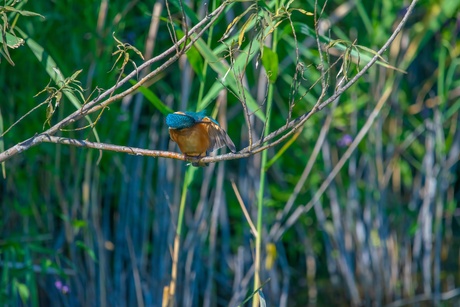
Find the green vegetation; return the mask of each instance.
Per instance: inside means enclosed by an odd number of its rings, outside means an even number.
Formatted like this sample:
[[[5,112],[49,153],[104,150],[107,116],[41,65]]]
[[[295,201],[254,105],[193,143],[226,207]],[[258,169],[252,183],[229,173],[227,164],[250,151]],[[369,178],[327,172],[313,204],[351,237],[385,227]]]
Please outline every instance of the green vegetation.
[[[308,1],[292,0],[254,1],[97,1],[44,1],[4,0],[0,5],[0,138],[0,303],[6,306],[263,306],[351,306],[453,305],[460,304],[459,230],[460,82],[459,0],[420,0],[411,11],[409,1]],[[192,167],[169,137],[165,116],[175,110],[208,111],[229,134],[240,152],[201,159],[208,167]]]

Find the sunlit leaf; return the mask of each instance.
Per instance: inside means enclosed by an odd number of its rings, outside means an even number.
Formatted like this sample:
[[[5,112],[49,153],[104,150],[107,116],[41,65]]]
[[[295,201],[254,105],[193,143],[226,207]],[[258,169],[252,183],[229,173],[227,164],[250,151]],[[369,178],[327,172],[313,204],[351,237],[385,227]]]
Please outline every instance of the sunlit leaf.
[[[245,33],[247,29],[253,21],[254,19],[257,15],[255,14],[251,14],[247,20],[243,25],[240,30],[240,33],[238,39],[238,45],[241,46],[243,42],[244,36]]]
[[[276,80],[278,76],[278,55],[269,48],[265,46],[263,48],[262,64],[268,76],[270,83],[275,83]]]
[[[25,39],[19,38],[9,33],[6,33],[6,41],[9,48],[14,49],[18,48],[23,45],[24,45],[25,41],[23,40]],[[3,38],[0,34],[0,43],[3,43]]]
[[[293,8],[293,11],[297,11],[307,16],[312,16],[315,15],[311,12],[309,12],[303,9],[299,8],[295,8],[294,10]]]
[[[16,280],[18,279],[15,279],[13,284],[17,291],[23,303],[26,303],[28,300],[30,296],[30,291],[26,284],[21,283]]]
[[[54,114],[54,110],[53,106],[51,102],[49,102],[46,111],[46,119],[44,125],[44,127],[47,123],[49,127],[50,126],[51,126],[50,122],[53,114]]]

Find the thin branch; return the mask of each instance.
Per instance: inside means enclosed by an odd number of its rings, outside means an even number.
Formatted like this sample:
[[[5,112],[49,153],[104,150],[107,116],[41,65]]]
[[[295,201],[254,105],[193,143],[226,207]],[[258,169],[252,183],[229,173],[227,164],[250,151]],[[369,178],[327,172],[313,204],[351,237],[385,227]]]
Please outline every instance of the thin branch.
[[[313,168],[315,162],[328,133],[329,132],[333,117],[332,112],[331,112],[326,119],[322,127],[318,138],[312,152],[306,165],[302,173],[300,178],[296,184],[293,193],[291,194],[282,211],[279,212],[276,217],[276,222],[271,228],[269,234],[269,238],[274,238],[282,226],[283,221],[290,211],[294,204],[310,173]],[[337,99],[334,107],[338,103]]]
[[[134,155],[141,156],[158,157],[162,157],[180,160],[187,161],[182,154],[165,151],[154,150],[150,150],[139,148],[126,146],[122,146],[110,144],[105,143],[93,142],[86,140],[80,140],[62,137],[59,137],[47,135],[39,136],[44,138],[39,140],[42,142],[69,145],[79,147],[89,148],[107,151],[119,152]]]
[[[311,200],[306,205],[298,207],[289,218],[286,222],[284,227],[279,229],[278,233],[274,235],[275,239],[279,239],[286,230],[288,228],[293,225],[302,214],[308,212],[319,200],[323,194],[329,186],[335,177],[348,160],[354,151],[366,135],[380,112],[391,93],[391,88],[389,88],[383,95],[378,102],[374,109],[370,114],[368,119],[352,143],[338,162],[325,180],[317,190],[315,194]]]
[[[293,120],[287,124],[255,143],[251,151],[249,146],[235,154],[227,154],[218,156],[201,158],[201,162],[206,163],[211,163],[221,161],[248,157],[280,144],[294,133],[314,114],[318,112],[335,100],[354,84],[370,69],[386,50],[400,32],[411,14],[418,0],[413,0],[402,19],[389,39],[366,65],[350,81],[345,84],[326,100],[320,104],[315,105],[312,110]],[[51,136],[56,133],[59,129],[81,118],[90,113],[100,109],[134,91],[141,85],[161,71],[159,68],[149,74],[133,87],[97,105],[101,101],[136,75],[138,71],[164,58],[177,49],[173,46],[162,54],[145,62],[136,70],[130,73],[115,86],[107,90],[99,96],[46,131],[20,143],[12,147],[0,154],[0,163],[25,150],[42,142],[51,142],[48,140],[55,140]],[[189,32],[190,35],[195,34],[202,26],[203,28],[192,40],[183,51],[187,51],[212,23],[222,12],[229,3],[226,1],[215,10],[196,25]],[[142,154],[144,153],[149,156],[158,156],[172,158],[180,160],[186,160],[183,155],[175,153],[138,149],[137,154]],[[177,60],[177,54],[161,66],[162,70],[168,65]],[[132,153],[131,147],[117,146],[113,147],[107,146],[107,151],[117,147],[117,150],[122,148],[129,148],[126,152]],[[73,140],[69,142],[77,146],[83,141],[77,141]],[[181,38],[183,39],[178,40],[178,45],[184,43],[185,37]],[[95,147],[90,148],[98,148],[100,143],[92,143]],[[273,142],[268,143],[284,133],[286,133]]]
[[[243,200],[239,192],[235,182],[234,183],[234,180],[231,181],[232,187],[237,198],[244,215],[247,220],[254,237],[258,237],[258,233],[252,221],[248,211],[247,210]]]
[[[5,161],[14,156],[34,146],[46,141],[46,139],[55,134],[62,128],[82,118],[87,115],[96,111],[122,98],[136,90],[147,81],[152,78],[174,62],[185,52],[191,48],[196,40],[198,40],[220,15],[224,9],[231,2],[225,1],[215,10],[207,16],[189,31],[189,35],[196,34],[196,36],[181,50],[182,52],[173,56],[161,66],[143,78],[136,84],[119,94],[113,95],[114,92],[121,87],[131,79],[135,77],[139,72],[152,64],[165,58],[176,50],[174,45],[160,55],[145,62],[118,82],[114,86],[107,90],[91,101],[85,104],[82,108],[77,110],[47,130],[13,146],[0,154],[0,162]],[[177,44],[181,44],[185,42],[187,37],[184,36],[182,39],[178,40]],[[102,100],[109,97],[106,101]]]
[[[314,107],[311,111],[304,114],[296,119],[291,121],[288,125],[284,126],[268,135],[263,141],[265,142],[273,139],[287,130],[292,129],[279,139],[273,142],[260,147],[260,141],[253,145],[257,148],[257,149],[252,152],[257,153],[263,151],[280,143],[286,139],[305,123],[313,114],[321,110],[336,99],[355,83],[370,69],[386,50],[400,32],[401,32],[404,25],[411,14],[418,0],[413,0],[411,4],[408,8],[404,16],[393,33],[388,40],[369,62],[369,63],[364,66],[362,70],[358,73],[340,89],[335,92],[331,97],[319,105]],[[214,162],[207,160],[203,159],[203,162]]]

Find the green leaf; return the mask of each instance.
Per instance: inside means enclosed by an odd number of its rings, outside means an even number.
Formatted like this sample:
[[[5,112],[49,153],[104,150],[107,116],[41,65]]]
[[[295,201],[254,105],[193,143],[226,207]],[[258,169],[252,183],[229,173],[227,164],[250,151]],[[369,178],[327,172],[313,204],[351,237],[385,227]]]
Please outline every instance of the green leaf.
[[[2,43],[0,51],[0,53],[10,64],[10,65],[14,66],[14,63],[11,58],[9,52],[8,48],[8,44],[5,44],[4,41],[5,39],[2,38]],[[5,35],[9,33],[4,33],[3,30],[1,23],[0,25],[0,37],[2,37],[2,35]]]
[[[204,63],[203,59],[199,53],[196,49],[197,48],[191,47],[186,53],[186,55],[188,59],[191,66],[195,72],[201,82],[204,78],[203,73],[203,69]]]
[[[243,25],[240,30],[240,33],[238,37],[238,45],[241,47],[244,39],[244,35],[248,29],[253,27],[255,18],[256,18],[257,14],[253,13],[254,14],[251,14],[247,20]]]
[[[269,279],[264,282],[246,298],[239,306],[244,306],[244,304],[248,302],[256,293],[262,294],[258,297],[264,299],[264,298],[263,294],[261,289],[268,283]],[[265,304],[265,299],[264,302]]]
[[[16,28],[19,34],[19,35],[23,37],[27,45],[39,61],[45,68],[46,71],[52,80],[58,85],[65,81],[65,79],[58,67],[57,63],[54,60],[44,49],[44,48],[32,39],[24,32],[18,28]],[[72,91],[64,91],[66,96],[77,109],[81,109],[81,104],[79,100]],[[92,131],[97,141],[100,142],[100,140],[96,128],[93,128]],[[86,120],[92,125],[93,123],[89,116],[85,116]],[[72,76],[78,75],[79,71]]]
[[[293,11],[297,11],[307,16],[312,16],[315,15],[311,12],[309,12],[303,9],[298,8],[294,8],[296,9],[293,9]]]
[[[166,106],[156,94],[145,86],[140,86],[142,87],[139,87],[138,91],[142,93],[147,100],[157,109],[163,114],[166,115],[174,112],[173,110]],[[134,80],[130,80],[130,83],[134,85],[137,82]]]
[[[279,65],[278,57],[277,53],[274,52],[269,48],[265,46],[263,48],[262,64],[268,76],[269,81],[273,84],[276,80],[278,76],[279,68],[278,63]]]
[[[235,78],[230,76],[230,68],[227,63],[222,61],[207,45],[204,40],[200,38],[197,40],[195,45],[197,49],[208,62],[210,67],[218,74],[221,82],[216,82],[212,87],[212,91],[209,91],[203,99],[198,105],[197,110],[202,110],[206,108],[217,95],[220,90],[227,86],[236,93],[240,92]],[[257,52],[254,51],[259,49],[259,44],[257,40],[255,40],[252,45],[252,53],[248,52],[247,48],[240,54],[235,62],[236,71],[243,68],[246,62],[251,60]],[[247,89],[244,89],[247,106],[258,118],[265,122],[265,115],[261,110],[259,106]],[[247,58],[249,53],[249,58]]]
[[[229,23],[225,32],[223,35],[223,37],[227,37],[228,36],[230,32],[243,17],[247,15],[250,11],[255,9],[255,4],[251,5],[241,14],[234,18],[232,22]],[[252,18],[254,14],[252,14],[249,18],[248,20]],[[244,30],[241,30],[241,32],[244,32]],[[244,25],[243,28],[246,28]]]
[[[72,226],[77,230],[81,229],[82,228],[86,228],[88,224],[85,220],[79,219],[74,219],[76,220],[72,220]]]
[[[14,279],[14,286],[16,289],[21,299],[24,304],[26,303],[30,296],[30,292],[27,286],[27,285],[24,284],[17,281],[17,279]]]
[[[184,181],[184,185],[188,187],[189,187],[193,180],[195,176],[194,175],[195,173],[198,169],[198,167],[189,167],[186,172],[185,174]]]
[[[2,9],[6,12],[14,12],[19,14],[23,16],[42,17],[40,18],[45,19],[45,17],[44,16],[34,12],[17,9],[11,6],[3,6]]]
[[[76,246],[82,249],[87,252],[87,253],[94,262],[97,262],[97,259],[95,254],[93,250],[86,245],[81,241],[77,241],[76,244]]]
[[[21,46],[25,43],[24,39],[20,38],[17,37],[9,33],[6,33],[6,38],[7,46],[12,49],[15,49]],[[3,43],[3,38],[0,34],[0,43]]]

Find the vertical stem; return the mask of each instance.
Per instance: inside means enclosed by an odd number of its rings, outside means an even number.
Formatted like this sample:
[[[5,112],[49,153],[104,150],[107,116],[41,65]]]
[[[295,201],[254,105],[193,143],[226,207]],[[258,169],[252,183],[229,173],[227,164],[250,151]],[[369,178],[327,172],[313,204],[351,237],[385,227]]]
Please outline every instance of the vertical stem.
[[[180,239],[182,230],[186,199],[188,186],[189,186],[193,178],[194,173],[197,168],[190,167],[186,172],[182,191],[177,225],[173,248],[173,253],[171,273],[171,279],[168,290],[168,294],[166,298],[164,298],[163,306],[175,306],[174,297],[177,283],[178,261],[180,246]]]
[[[208,62],[205,56],[202,70],[203,76],[203,80],[200,84],[199,92],[198,97],[198,102],[200,102],[203,98],[206,81],[207,73]],[[213,31],[214,27],[212,24],[209,29],[209,34],[207,42],[207,46],[211,46],[213,35]],[[215,10],[215,9],[217,5],[216,0],[212,0],[212,11]],[[200,111],[202,110],[198,110],[196,111]]]
[[[263,201],[265,181],[265,169],[267,161],[267,150],[262,152],[260,174],[260,187],[258,193],[258,198],[257,225],[257,231],[255,251],[255,264],[254,287],[255,292],[260,286],[261,256],[262,228],[263,206]],[[274,87],[271,83],[268,88],[267,102],[266,111],[266,116],[267,120],[264,132],[264,139],[270,132],[270,118],[273,101],[273,95]],[[276,41],[277,33],[277,29],[275,29],[273,34],[272,51],[276,52],[277,45]],[[259,295],[257,292],[254,296],[252,306],[255,307],[259,306]]]

